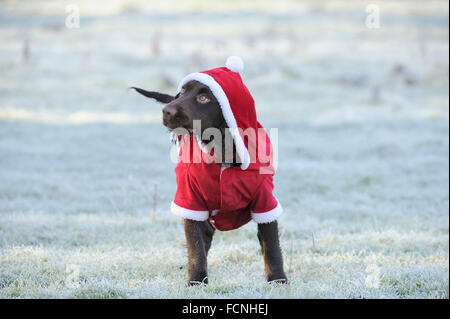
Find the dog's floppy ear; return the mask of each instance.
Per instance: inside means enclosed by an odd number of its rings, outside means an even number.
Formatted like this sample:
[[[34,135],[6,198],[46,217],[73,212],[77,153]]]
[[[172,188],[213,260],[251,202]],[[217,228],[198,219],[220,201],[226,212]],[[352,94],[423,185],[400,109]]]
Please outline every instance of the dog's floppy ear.
[[[135,90],[139,93],[149,98],[152,98],[162,103],[168,103],[174,100],[176,98],[175,97],[170,95],[152,91],[148,91],[135,87],[130,87],[130,89],[134,89]]]

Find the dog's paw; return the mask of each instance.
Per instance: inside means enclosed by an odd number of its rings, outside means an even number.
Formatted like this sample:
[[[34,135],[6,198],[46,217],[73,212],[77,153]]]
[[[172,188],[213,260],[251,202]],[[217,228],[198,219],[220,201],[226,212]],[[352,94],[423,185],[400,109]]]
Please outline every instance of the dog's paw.
[[[268,283],[271,284],[287,284],[285,285],[289,284],[288,279],[286,278],[280,278],[278,279],[268,279]]]
[[[193,286],[204,286],[208,285],[208,277],[204,277],[203,280],[188,280],[187,285],[188,287]]]

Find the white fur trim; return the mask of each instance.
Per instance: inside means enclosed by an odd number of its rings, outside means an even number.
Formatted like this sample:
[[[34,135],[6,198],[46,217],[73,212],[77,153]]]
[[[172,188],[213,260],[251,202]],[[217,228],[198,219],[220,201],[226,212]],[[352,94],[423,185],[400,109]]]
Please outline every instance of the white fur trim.
[[[209,217],[209,211],[202,211],[190,210],[179,206],[173,202],[171,204],[171,212],[176,215],[188,219],[199,221],[204,221],[208,219]]]
[[[209,87],[212,92],[218,101],[221,107],[224,118],[230,130],[232,136],[235,143],[238,154],[242,162],[241,167],[242,170],[246,170],[250,163],[250,156],[243,140],[239,132],[238,126],[227,97],[221,86],[216,82],[214,78],[207,74],[203,73],[191,73],[184,78],[180,83],[178,87],[178,92],[180,92],[183,85],[190,81],[195,80],[204,84]]]
[[[262,223],[269,223],[276,220],[282,213],[283,209],[281,205],[277,199],[277,206],[273,209],[269,211],[260,213],[251,212],[251,216],[254,221],[259,224]]]
[[[230,71],[238,73],[242,72],[244,68],[244,63],[242,59],[240,57],[236,56],[230,56],[226,61],[226,66]]]

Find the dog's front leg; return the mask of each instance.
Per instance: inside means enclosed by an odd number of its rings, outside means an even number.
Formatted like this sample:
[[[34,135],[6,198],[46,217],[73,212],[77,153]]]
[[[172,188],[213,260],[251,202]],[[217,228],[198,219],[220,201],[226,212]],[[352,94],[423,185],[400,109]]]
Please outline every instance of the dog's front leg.
[[[266,276],[268,283],[273,281],[283,283],[287,283],[287,278],[284,272],[283,267],[283,260],[279,240],[277,220],[269,223],[258,224],[258,238],[260,243],[265,265],[265,270]]]
[[[187,283],[189,286],[201,284],[208,284],[207,271],[207,254],[211,244],[212,236],[214,231],[210,225],[207,225],[207,221],[203,222],[194,220],[184,219],[184,226],[187,246],[188,254],[188,281]]]

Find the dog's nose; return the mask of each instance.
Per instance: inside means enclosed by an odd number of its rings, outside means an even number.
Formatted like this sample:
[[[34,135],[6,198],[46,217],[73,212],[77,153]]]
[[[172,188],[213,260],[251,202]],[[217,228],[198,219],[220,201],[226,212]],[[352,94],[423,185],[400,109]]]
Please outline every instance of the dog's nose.
[[[172,117],[174,116],[176,112],[176,108],[172,105],[169,104],[165,106],[162,111],[164,116],[168,117]]]

